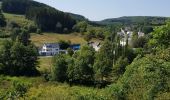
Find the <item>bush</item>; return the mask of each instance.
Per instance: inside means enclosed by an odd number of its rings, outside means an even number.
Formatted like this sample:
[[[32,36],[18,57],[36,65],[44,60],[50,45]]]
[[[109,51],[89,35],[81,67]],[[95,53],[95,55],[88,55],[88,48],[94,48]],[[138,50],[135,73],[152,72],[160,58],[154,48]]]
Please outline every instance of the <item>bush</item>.
[[[52,76],[52,80],[56,81],[63,82],[67,80],[67,73],[66,75],[67,67],[67,63],[65,58],[63,54],[60,54],[56,55],[53,59],[53,65],[51,74]]]
[[[37,34],[41,34],[42,30],[41,32],[41,29],[38,28],[36,31]]]
[[[21,43],[18,41],[14,42],[10,41],[5,41],[1,50],[0,51],[0,65],[1,65],[0,69],[2,73],[1,74],[16,76],[23,76],[21,75],[33,76],[38,74],[38,72],[36,68],[37,64],[38,64],[37,59],[37,50],[35,46],[31,44],[30,44],[26,46]]]
[[[28,32],[30,33],[34,33],[37,32],[35,33],[40,34],[41,32],[41,30],[36,28],[38,27],[37,26],[33,24],[29,24],[27,27]]]
[[[129,99],[139,99],[139,98],[143,100],[153,100],[166,93],[169,93],[170,83],[169,76],[170,78],[170,58],[169,53],[170,55],[170,50],[168,49],[161,51],[161,53],[159,52],[155,55],[148,55],[142,58],[138,56],[132,63],[132,64],[127,67],[125,72],[122,77],[118,82],[117,85],[119,85],[118,90],[123,90],[122,92],[124,96],[124,98]],[[114,93],[113,94],[117,92],[113,90]]]

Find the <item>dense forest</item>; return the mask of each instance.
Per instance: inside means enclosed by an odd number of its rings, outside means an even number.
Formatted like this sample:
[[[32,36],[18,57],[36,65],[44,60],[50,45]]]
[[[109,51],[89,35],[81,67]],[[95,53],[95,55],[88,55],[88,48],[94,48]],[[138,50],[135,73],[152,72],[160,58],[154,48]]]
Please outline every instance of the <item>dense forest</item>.
[[[6,25],[5,19],[3,14],[2,13],[0,9],[0,27],[2,27]]]
[[[161,25],[165,24],[165,21],[169,18],[165,17],[159,17],[145,16],[127,16],[123,17],[115,18],[107,19],[103,20],[98,22],[98,23],[105,24],[112,24],[116,23],[114,24],[118,23],[126,25],[134,25],[138,24],[149,25]]]
[[[46,5],[44,4],[39,3],[31,0],[4,0],[2,3],[2,9],[3,11],[8,13],[23,14],[29,19],[34,21],[36,23],[37,27],[43,31],[50,31],[57,32],[61,33],[64,32],[66,33],[71,31],[73,26],[74,25],[76,24],[76,20],[70,16],[70,14],[62,12]]]

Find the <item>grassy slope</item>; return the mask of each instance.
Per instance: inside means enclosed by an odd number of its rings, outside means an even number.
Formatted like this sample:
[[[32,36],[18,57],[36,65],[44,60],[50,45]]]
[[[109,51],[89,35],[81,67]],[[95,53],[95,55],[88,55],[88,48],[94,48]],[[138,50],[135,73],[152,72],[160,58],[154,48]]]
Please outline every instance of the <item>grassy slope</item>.
[[[35,22],[25,19],[25,16],[23,15],[19,15],[6,13],[3,13],[5,17],[7,22],[10,21],[16,22],[17,24],[21,26],[25,26],[29,24],[33,24]]]
[[[49,43],[58,42],[60,40],[67,40],[65,41],[69,40],[73,43],[78,43],[82,44],[86,43],[84,39],[83,38],[72,33],[73,34],[63,34],[49,33],[43,33],[43,35],[37,34],[32,34],[31,37],[32,42],[36,44],[38,46],[40,46],[44,43]]]
[[[79,35],[73,33],[69,34],[65,34],[49,33],[43,33],[43,35],[39,35],[39,34],[32,33],[31,35],[31,39],[33,42],[34,43],[38,46],[41,46],[43,43],[47,43],[56,42],[60,40],[69,40],[73,43],[78,43],[82,44],[86,43],[84,39],[80,36],[77,36]],[[33,22],[24,18],[26,17],[22,15],[18,15],[12,14],[4,13],[4,15],[7,21],[13,21],[17,23],[18,25],[23,26],[30,25],[28,24],[33,24]]]

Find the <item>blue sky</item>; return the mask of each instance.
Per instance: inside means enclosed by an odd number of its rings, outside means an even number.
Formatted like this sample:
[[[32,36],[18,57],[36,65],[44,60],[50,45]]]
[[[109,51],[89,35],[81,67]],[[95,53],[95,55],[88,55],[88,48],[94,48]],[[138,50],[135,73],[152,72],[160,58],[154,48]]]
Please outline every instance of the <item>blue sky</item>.
[[[114,18],[124,16],[163,16],[170,17],[170,9],[169,11],[170,0],[35,0],[46,4],[56,8],[65,12],[69,12],[82,15],[86,17],[90,20],[99,21],[97,20],[102,20],[108,18]]]

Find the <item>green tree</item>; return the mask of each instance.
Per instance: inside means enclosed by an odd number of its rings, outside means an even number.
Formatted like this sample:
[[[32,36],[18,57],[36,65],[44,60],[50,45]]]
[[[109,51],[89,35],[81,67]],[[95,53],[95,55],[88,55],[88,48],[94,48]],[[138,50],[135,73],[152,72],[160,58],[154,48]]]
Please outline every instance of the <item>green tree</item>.
[[[69,41],[59,40],[58,44],[59,42],[60,46],[61,49],[66,49],[70,47],[71,43],[71,41],[67,40]]]
[[[14,28],[11,33],[11,35],[10,33],[12,41],[15,41],[21,32],[22,31],[18,28]]]
[[[6,74],[9,73],[7,74],[11,73],[11,69],[10,71],[12,65],[12,61],[13,63],[11,56],[11,47],[13,46],[13,42],[7,40],[3,42],[3,45],[0,51],[0,65],[1,63],[0,71],[1,73],[0,74]]]
[[[120,77],[123,75],[126,69],[126,66],[129,65],[129,62],[127,58],[120,57],[116,62],[114,66],[113,67],[113,81],[117,81],[119,78]]]
[[[29,41],[30,37],[30,33],[28,33],[28,31],[23,29],[20,34],[19,37],[20,42],[24,44],[26,46],[30,44],[30,39]]]
[[[31,44],[27,46],[26,46],[21,43],[17,41],[16,41],[12,47],[11,50],[11,57],[13,60],[13,68],[12,68],[14,72],[14,75],[31,75],[29,76],[37,74],[37,70],[36,67],[38,63],[37,64],[38,57],[36,56],[38,56],[36,47],[35,46]]]
[[[65,54],[60,54],[56,55],[53,59],[53,65],[51,74],[52,76],[52,80],[59,81],[59,82],[63,82],[67,80],[67,64],[66,59],[64,55]]]
[[[74,51],[70,48],[68,48],[67,51],[68,55],[72,56],[74,53]]]
[[[96,76],[96,80],[98,80],[103,81],[105,77],[106,78],[109,78],[107,77],[111,74],[113,63],[113,52],[112,43],[110,41],[106,40],[103,44],[99,51],[100,52],[97,52],[94,66],[94,70],[96,75],[94,76]]]
[[[156,28],[155,27],[154,32],[150,33],[152,34],[152,38],[150,39],[149,44],[152,48],[156,47],[157,48],[165,48],[169,47],[170,43],[170,22],[167,22],[167,24]]]
[[[87,29],[88,23],[85,21],[80,21],[82,22],[78,22],[75,26],[74,24],[73,28],[75,31],[83,33],[87,31]]]
[[[1,11],[1,8],[0,11],[0,27],[2,27],[6,25],[5,18]]]
[[[93,48],[88,46],[83,46],[79,52],[77,53],[75,54],[77,54],[76,58],[72,58],[74,59],[70,61],[71,63],[70,62],[68,70],[69,80],[70,80],[74,82],[76,82],[84,84],[89,84],[87,83],[93,81],[93,77],[94,73],[93,71],[94,57],[95,52]],[[75,57],[74,54],[73,57]]]
[[[30,76],[37,75],[38,73],[37,69],[36,68],[36,67],[38,63],[37,61],[38,59],[37,55],[38,56],[36,47],[32,44],[28,45],[29,46],[24,46],[23,44],[18,41],[14,42],[10,41],[5,41],[4,45],[3,43],[3,48],[0,52],[1,52],[0,58],[0,63],[2,67],[0,68],[2,72],[2,74],[17,76],[20,76],[25,75]]]

